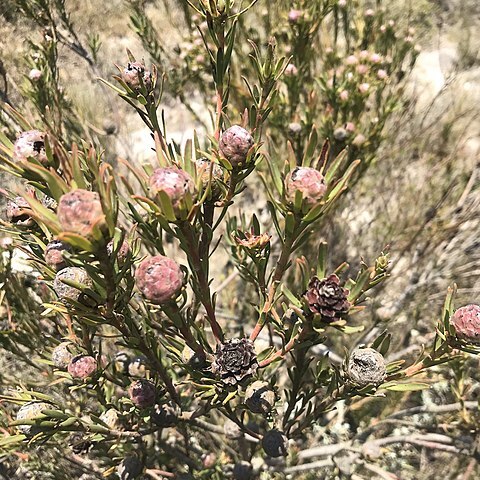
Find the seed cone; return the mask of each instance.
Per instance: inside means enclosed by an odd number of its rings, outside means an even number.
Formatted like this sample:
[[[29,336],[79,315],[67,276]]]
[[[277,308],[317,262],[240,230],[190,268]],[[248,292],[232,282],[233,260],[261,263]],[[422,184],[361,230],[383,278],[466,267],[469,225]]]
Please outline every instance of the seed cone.
[[[74,355],[68,349],[69,342],[64,342],[55,347],[52,352],[51,358],[53,363],[57,368],[62,369],[67,369],[68,366]]]
[[[156,393],[156,389],[153,383],[145,379],[141,379],[133,382],[128,389],[128,393],[131,400],[137,407],[142,408],[146,408],[151,406],[155,403]]]
[[[351,353],[348,364],[347,373],[350,379],[355,383],[361,386],[366,386],[371,384],[378,385],[384,381],[386,374],[385,360],[381,354],[372,348],[358,348]]]
[[[253,467],[251,463],[245,461],[241,461],[241,462],[235,464],[233,470],[233,476],[234,480],[251,480],[253,477]]]
[[[43,410],[47,410],[53,408],[51,404],[44,402],[28,402],[21,406],[17,413],[16,420],[30,420],[41,415]],[[27,435],[35,433],[35,426],[31,425],[18,425],[17,427],[20,432]]]
[[[140,265],[135,274],[135,278],[137,287],[148,300],[156,304],[162,304],[173,298],[183,286],[184,275],[179,265],[173,260],[161,255],[158,255],[144,260]]]
[[[275,429],[273,429],[266,432],[262,439],[262,446],[266,454],[271,457],[278,457],[287,455],[288,445],[288,440],[284,433]]]
[[[85,296],[82,291],[63,282],[62,280],[71,280],[90,288],[93,288],[93,282],[84,269],[80,267],[68,267],[59,271],[56,275],[53,283],[53,287],[59,298],[63,300],[72,300],[80,302],[84,300]]]
[[[476,344],[480,344],[480,305],[470,304],[456,310],[453,316],[451,317],[450,322],[454,327],[457,337]]]
[[[231,339],[220,345],[218,345],[214,362],[212,364],[212,372],[218,376],[226,385],[235,385],[244,379],[253,375],[258,368],[258,364],[253,345],[247,338],[240,339]]]
[[[351,305],[347,298],[350,291],[340,286],[338,277],[334,274],[321,280],[317,277],[313,277],[310,281],[308,287],[305,297],[311,312],[320,314],[324,322],[332,322],[348,312]]]

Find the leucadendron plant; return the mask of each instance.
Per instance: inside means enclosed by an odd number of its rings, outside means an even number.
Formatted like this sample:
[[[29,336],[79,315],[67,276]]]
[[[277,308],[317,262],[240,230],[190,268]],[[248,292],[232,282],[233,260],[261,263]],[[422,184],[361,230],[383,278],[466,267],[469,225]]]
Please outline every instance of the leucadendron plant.
[[[389,277],[389,253],[386,247],[371,263],[358,259],[357,273],[351,277],[346,261],[331,269],[329,252],[336,247],[322,242],[317,250],[301,254],[370,157],[360,150],[338,148],[352,134],[331,128],[365,109],[370,85],[352,87],[356,75],[369,75],[384,82],[378,66],[389,52],[368,52],[373,20],[367,14],[362,51],[342,61],[334,48],[325,61],[338,70],[330,83],[317,77],[307,63],[292,64],[290,57],[280,55],[273,37],[262,45],[251,44],[252,77],[245,78],[246,91],[232,108],[230,102],[237,55],[237,31],[254,7],[236,1],[202,0],[185,4],[185,17],[201,22],[202,51],[209,64],[209,87],[215,97],[210,128],[179,146],[170,141],[162,109],[165,78],[159,69],[128,53],[116,76],[101,81],[136,111],[151,133],[154,163],[122,162],[114,169],[100,148],[86,142],[65,143],[67,123],[41,116],[34,124],[6,103],[1,112],[18,133],[15,139],[0,133],[1,167],[19,180],[18,190],[1,192],[9,199],[2,229],[10,240],[0,246],[1,347],[25,366],[25,378],[6,371],[1,396],[3,434],[0,445],[4,457],[28,454],[33,469],[52,478],[65,478],[51,463],[39,461],[57,451],[73,465],[72,478],[160,478],[247,479],[288,478],[302,460],[302,450],[334,408],[359,398],[376,399],[429,388],[423,373],[445,362],[459,362],[479,353],[480,309],[475,304],[453,309],[454,286],[450,289],[432,341],[413,363],[387,357],[392,337],[386,330],[363,345],[355,341],[367,322],[368,296]],[[331,99],[332,117],[315,127],[313,117],[302,119],[295,132],[307,132],[304,149],[269,139],[265,132],[290,108],[293,112],[312,95],[291,78],[300,73],[346,103],[353,96],[351,111]],[[222,313],[227,307],[212,272],[223,245],[251,297],[236,300],[251,306],[253,314],[233,320]],[[305,36],[314,35],[325,15],[347,16],[347,2],[309,2],[316,7],[290,10],[286,21]],[[270,222],[261,222],[256,214],[239,213],[237,205],[250,177],[258,175],[264,184]],[[352,468],[361,469],[373,457],[352,444],[338,449],[357,451]],[[21,252],[31,268],[22,274],[12,270],[15,252]],[[334,338],[353,348],[328,356],[328,347]],[[363,73],[349,70],[360,63],[370,70]],[[332,461],[324,468],[341,468]],[[268,155],[272,142],[277,155]]]

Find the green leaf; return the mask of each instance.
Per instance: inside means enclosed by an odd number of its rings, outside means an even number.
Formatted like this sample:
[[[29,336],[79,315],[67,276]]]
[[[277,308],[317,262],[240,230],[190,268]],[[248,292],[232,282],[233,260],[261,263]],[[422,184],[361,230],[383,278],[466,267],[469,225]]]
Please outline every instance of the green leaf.
[[[388,385],[386,384],[381,386],[381,388],[392,391],[406,392],[409,391],[418,391],[428,389],[431,387],[428,384],[424,383],[399,383],[395,384],[396,383]]]

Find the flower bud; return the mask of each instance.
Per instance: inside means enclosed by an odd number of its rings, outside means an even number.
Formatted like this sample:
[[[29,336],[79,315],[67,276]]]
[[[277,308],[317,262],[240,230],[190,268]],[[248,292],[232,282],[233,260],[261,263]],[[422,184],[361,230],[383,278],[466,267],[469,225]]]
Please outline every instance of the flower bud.
[[[234,167],[238,166],[245,163],[249,151],[252,147],[254,143],[254,140],[251,134],[244,128],[238,125],[234,125],[225,131],[222,135],[219,144],[220,151],[231,164]]]
[[[300,123],[296,122],[293,122],[288,125],[287,133],[288,132],[289,137],[296,138],[300,136],[302,129],[302,127]]]
[[[149,381],[144,379],[140,379],[133,382],[130,386],[128,390],[128,394],[130,399],[137,407],[142,408],[146,408],[154,405],[156,397],[156,389],[153,383]]]
[[[366,139],[364,135],[362,134],[357,134],[354,138],[351,144],[357,147],[360,147],[365,143]]]
[[[286,456],[288,448],[288,440],[284,433],[275,429],[273,429],[266,432],[262,439],[262,447],[266,454],[271,457],[275,457]]]
[[[251,463],[244,461],[240,461],[240,462],[235,464],[233,470],[233,476],[234,480],[252,480],[253,478],[253,467]]]
[[[13,158],[17,161],[25,161],[29,158],[34,158],[43,165],[49,164],[45,149],[45,140],[46,134],[38,130],[30,130],[22,133],[18,136],[14,144]]]
[[[291,63],[287,65],[284,72],[285,76],[290,77],[294,77],[298,74],[298,70],[296,66],[293,64]]]
[[[53,240],[47,244],[45,252],[45,262],[51,267],[55,270],[58,271],[65,267],[65,260],[63,256],[63,252],[65,251],[69,252],[71,249],[70,245],[62,241],[58,240]]]
[[[298,23],[302,20],[304,16],[304,12],[301,10],[296,9],[292,9],[288,14],[288,19],[289,23],[293,24],[297,24]]]
[[[372,384],[377,385],[381,384],[384,380],[386,376],[386,369],[384,357],[377,351],[371,348],[358,348],[352,352],[349,359],[347,370],[347,374],[351,381],[362,387]]]
[[[456,310],[450,320],[451,325],[454,327],[457,337],[475,344],[480,344],[480,306],[475,304],[470,304]]]
[[[361,93],[363,94],[368,92],[369,88],[370,88],[370,84],[368,83],[361,83],[358,88],[360,92]]]
[[[73,357],[68,366],[68,371],[74,378],[85,379],[92,376],[92,375],[97,369],[97,361],[93,357],[86,355],[78,355]]]
[[[153,303],[158,304],[162,304],[174,298],[179,292],[182,287],[184,279],[184,275],[179,265],[173,260],[161,255],[157,255],[146,259],[142,261],[135,274],[135,278],[137,287],[146,298]]]
[[[57,211],[58,218],[63,231],[72,232],[88,239],[92,239],[92,232],[94,227],[98,227],[102,230],[106,229],[105,218],[99,194],[96,192],[78,189],[63,195],[60,199]]]
[[[153,195],[155,195],[162,190],[170,199],[175,215],[178,216],[185,207],[185,200],[188,193],[194,196],[196,193],[195,184],[193,179],[187,172],[176,167],[164,167],[155,170],[149,180],[150,189]]]
[[[297,190],[302,193],[303,203],[308,206],[313,206],[321,200],[326,191],[326,187],[323,175],[316,169],[308,167],[297,167],[287,174],[285,181],[285,190],[286,198],[290,203],[294,204]]]
[[[170,403],[172,404],[155,405],[151,413],[151,419],[153,423],[157,426],[161,428],[166,428],[174,426],[178,423],[181,412],[180,408],[176,404]]]
[[[42,75],[42,73],[40,70],[33,68],[35,69],[31,69],[28,75],[29,79],[33,82],[37,82],[41,79]]]
[[[135,480],[139,478],[142,473],[143,469],[143,465],[140,459],[136,455],[132,455],[124,458],[117,468],[117,472],[119,480]]]
[[[6,216],[8,221],[19,226],[26,227],[30,227],[34,225],[34,220],[28,212],[30,212],[30,206],[26,200],[22,196],[17,196],[12,200],[8,200],[6,206]]]
[[[245,395],[245,403],[251,412],[265,415],[271,411],[275,403],[275,394],[267,382],[255,381],[247,389]]]
[[[146,69],[145,65],[141,62],[129,62],[123,71],[121,76],[123,81],[133,90],[137,90],[141,87],[141,83],[142,79],[145,87],[148,91],[152,89],[152,75],[150,71]]]
[[[65,370],[68,366],[74,355],[68,349],[69,342],[63,342],[54,348],[52,352],[51,359],[55,367],[59,369]]]
[[[213,452],[209,452],[209,453],[202,455],[202,463],[203,467],[208,469],[214,467],[218,459],[216,454]]]
[[[82,291],[63,282],[63,280],[70,280],[83,285],[88,288],[93,288],[93,281],[88,275],[85,269],[78,267],[68,267],[59,271],[56,275],[53,284],[54,290],[61,300],[71,300],[81,302],[86,299]]]
[[[34,401],[23,404],[18,411],[16,416],[16,420],[31,420],[41,415],[43,410],[49,410],[53,408],[51,404],[44,402],[37,402]],[[18,425],[17,427],[20,432],[26,435],[33,434],[37,431],[34,425]]]

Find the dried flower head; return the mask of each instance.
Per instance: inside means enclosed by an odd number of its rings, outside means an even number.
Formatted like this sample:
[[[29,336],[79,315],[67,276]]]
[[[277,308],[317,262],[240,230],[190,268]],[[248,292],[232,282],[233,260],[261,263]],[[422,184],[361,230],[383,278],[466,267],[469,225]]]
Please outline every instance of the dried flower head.
[[[313,206],[321,200],[327,189],[323,175],[316,169],[308,167],[296,167],[295,169],[288,173],[285,179],[285,192],[286,198],[290,203],[294,204],[297,191],[302,193],[303,204],[309,206]]]
[[[25,198],[18,196],[12,200],[8,200],[6,206],[6,216],[8,221],[22,227],[30,227],[34,225],[34,219],[30,215],[31,211],[30,206]]]
[[[212,364],[212,372],[218,376],[226,385],[234,385],[251,376],[255,373],[258,367],[258,363],[253,345],[251,341],[245,338],[228,340],[222,344],[217,346],[214,362]]]
[[[254,235],[253,230],[250,232],[244,232],[243,234],[245,238],[234,237],[237,244],[249,250],[262,250],[268,246],[272,236],[265,232],[259,235]]]
[[[17,161],[25,161],[30,158],[34,158],[43,165],[49,164],[45,149],[45,141],[46,133],[36,130],[29,130],[21,133],[17,138],[14,144],[13,158]]]
[[[78,189],[63,195],[60,199],[57,211],[58,218],[63,231],[72,232],[91,240],[94,226],[104,230],[106,225],[100,197],[98,193],[81,189]]]
[[[222,135],[219,144],[220,151],[231,164],[234,167],[239,166],[245,163],[249,152],[255,142],[251,134],[244,128],[238,125],[234,125],[226,130]]]
[[[86,355],[78,355],[72,358],[68,366],[68,372],[75,378],[85,379],[92,376],[92,375],[97,369],[97,361],[93,357]]]
[[[136,62],[129,62],[122,72],[122,79],[132,90],[136,90],[140,88],[143,80],[144,87],[148,90],[152,90],[152,75],[150,71],[146,69],[145,65],[141,62]]]
[[[276,429],[273,429],[266,432],[262,439],[262,447],[266,454],[271,457],[278,457],[287,455],[288,447],[288,440],[284,433]]]
[[[161,255],[157,255],[146,259],[142,261],[135,274],[135,278],[137,287],[148,300],[156,304],[162,304],[170,300],[176,296],[182,287],[184,279],[184,275],[179,265],[173,260]]]
[[[275,403],[275,392],[272,390],[267,382],[259,381],[255,381],[246,389],[245,398],[245,403],[251,412],[265,415],[271,411]]]
[[[73,357],[73,355],[67,347],[71,344],[68,342],[63,342],[54,348],[52,352],[51,358],[54,366],[60,369],[67,369],[68,366]]]
[[[16,415],[16,420],[31,420],[41,415],[44,410],[48,410],[54,408],[51,404],[44,402],[28,402],[21,406]],[[18,425],[17,427],[20,432],[26,435],[34,434],[38,430],[32,425]]]
[[[151,382],[145,379],[142,379],[132,382],[128,390],[128,394],[130,399],[137,407],[142,408],[146,408],[154,405],[156,397],[156,390],[155,385]]]
[[[185,201],[187,194],[189,194],[193,197],[196,193],[195,183],[192,177],[187,172],[176,167],[163,167],[155,170],[149,180],[150,189],[153,195],[155,195],[162,190],[167,195],[171,202],[175,215],[177,216],[186,208]]]
[[[328,322],[332,322],[348,312],[351,305],[347,298],[350,291],[340,286],[339,278],[334,273],[328,277],[320,280],[318,277],[313,277],[309,282],[307,291],[305,295],[310,311],[321,315],[323,321]]]
[[[86,298],[82,291],[72,286],[66,284],[63,280],[70,280],[89,288],[93,288],[93,281],[88,275],[85,269],[78,267],[68,267],[59,271],[56,275],[53,284],[53,288],[60,299],[65,300],[71,300],[79,302],[83,302]]]
[[[63,256],[63,252],[70,252],[71,248],[69,244],[59,240],[53,240],[47,244],[45,252],[45,260],[46,264],[53,268],[54,270],[58,271],[65,267],[65,260]]]
[[[372,348],[358,348],[350,354],[347,370],[347,374],[351,381],[363,387],[371,384],[378,385],[384,381],[386,374],[385,360],[381,354]]]
[[[451,325],[454,327],[457,337],[476,344],[480,344],[480,306],[475,304],[470,304],[456,310],[450,320]]]

